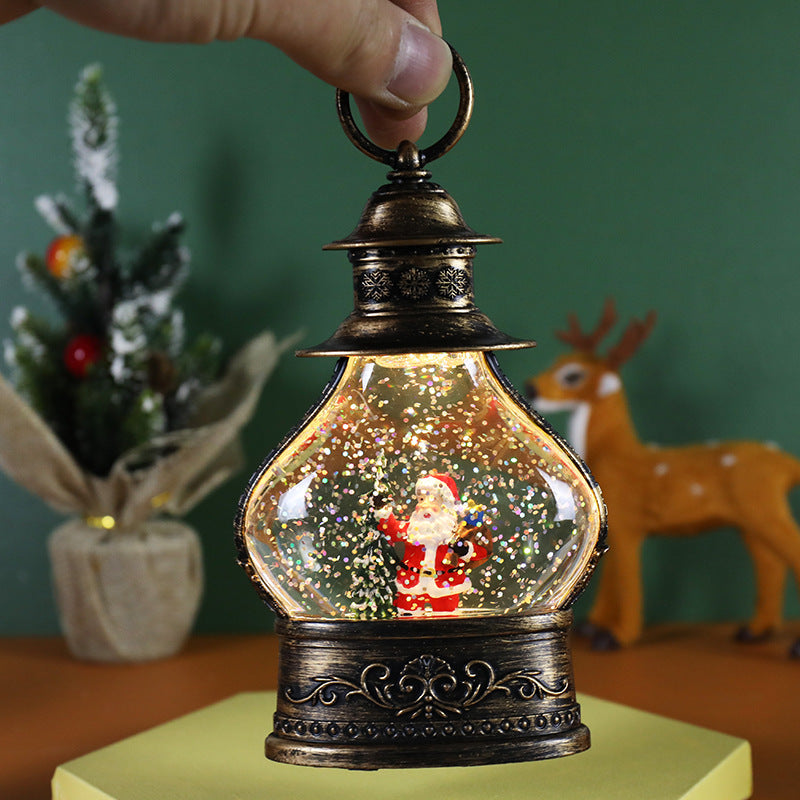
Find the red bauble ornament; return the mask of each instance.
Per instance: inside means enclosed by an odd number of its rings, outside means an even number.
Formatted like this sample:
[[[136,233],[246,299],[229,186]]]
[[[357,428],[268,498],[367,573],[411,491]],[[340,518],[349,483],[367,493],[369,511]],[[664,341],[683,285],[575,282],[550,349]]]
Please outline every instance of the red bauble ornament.
[[[102,343],[98,337],[87,334],[82,334],[72,338],[65,347],[63,355],[65,365],[68,371],[76,377],[83,378],[91,365],[98,361],[101,355]]]
[[[60,278],[68,276],[72,270],[75,259],[84,254],[84,244],[82,238],[76,235],[63,235],[53,240],[48,247],[45,258],[45,262],[48,269],[54,276]]]

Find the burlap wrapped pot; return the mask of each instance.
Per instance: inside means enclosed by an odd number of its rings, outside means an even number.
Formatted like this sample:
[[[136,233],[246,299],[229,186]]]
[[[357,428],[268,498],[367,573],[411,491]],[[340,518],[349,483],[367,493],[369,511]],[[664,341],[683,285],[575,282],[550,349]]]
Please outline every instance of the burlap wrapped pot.
[[[182,647],[192,628],[202,594],[203,576],[200,540],[191,527],[179,521],[151,519],[145,522],[135,531],[112,533],[81,519],[73,519],[59,526],[51,535],[48,546],[61,626],[71,653],[78,658],[105,662],[150,660],[170,656]]]
[[[181,647],[194,620],[202,588],[201,546],[195,533],[183,523],[162,516],[181,517],[241,464],[240,429],[252,417],[264,383],[282,354],[296,339],[277,340],[267,332],[249,342],[234,356],[224,377],[201,394],[189,427],[165,434],[120,456],[105,477],[84,471],[42,418],[0,377],[0,467],[16,482],[72,518],[53,533],[49,544],[55,592],[63,630],[72,652],[78,657],[106,661],[137,661],[167,656]]]

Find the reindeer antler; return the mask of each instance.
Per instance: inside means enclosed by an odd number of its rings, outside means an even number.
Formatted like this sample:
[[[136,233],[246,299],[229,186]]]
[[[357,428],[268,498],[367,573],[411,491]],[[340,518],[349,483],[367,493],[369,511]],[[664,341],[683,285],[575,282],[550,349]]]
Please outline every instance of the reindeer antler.
[[[650,310],[644,320],[633,319],[628,325],[617,344],[609,350],[606,356],[606,361],[612,369],[617,370],[636,352],[651,331],[656,321],[657,316],[655,310]]]
[[[565,331],[557,331],[556,336],[565,343],[573,347],[578,351],[590,354],[594,354],[597,346],[608,333],[617,321],[618,317],[613,299],[607,298],[601,316],[593,332],[589,333],[582,332],[576,313],[570,313],[568,317],[569,330]]]

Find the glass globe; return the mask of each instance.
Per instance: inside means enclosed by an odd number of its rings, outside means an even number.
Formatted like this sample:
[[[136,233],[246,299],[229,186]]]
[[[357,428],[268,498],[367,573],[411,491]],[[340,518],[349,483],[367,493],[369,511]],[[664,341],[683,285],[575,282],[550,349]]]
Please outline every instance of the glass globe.
[[[451,616],[488,616],[563,608],[580,587],[582,577],[597,547],[602,525],[602,500],[586,469],[543,423],[533,415],[510,388],[490,353],[470,352],[354,356],[341,360],[323,399],[296,434],[256,473],[248,491],[240,531],[252,571],[278,612],[296,619],[370,619]]]

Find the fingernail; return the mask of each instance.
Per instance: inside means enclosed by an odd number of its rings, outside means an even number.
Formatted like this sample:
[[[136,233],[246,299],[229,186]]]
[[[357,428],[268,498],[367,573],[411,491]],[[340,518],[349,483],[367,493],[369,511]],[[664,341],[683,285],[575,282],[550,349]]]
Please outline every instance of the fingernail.
[[[401,35],[400,44],[394,67],[394,73],[386,89],[399,99],[412,105],[425,105],[434,99],[446,86],[452,67],[452,57],[448,45],[421,23],[407,22],[404,27]]]

